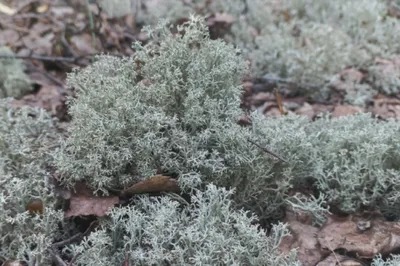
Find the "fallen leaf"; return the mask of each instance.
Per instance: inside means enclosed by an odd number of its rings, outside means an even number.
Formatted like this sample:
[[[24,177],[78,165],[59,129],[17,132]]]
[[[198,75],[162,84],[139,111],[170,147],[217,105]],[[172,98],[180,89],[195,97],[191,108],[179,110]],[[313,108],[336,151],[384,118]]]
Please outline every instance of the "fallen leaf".
[[[67,6],[52,6],[50,10],[51,13],[54,17],[62,19],[65,19],[65,17],[71,16],[77,12],[74,9],[74,8]]]
[[[318,266],[361,266],[365,265],[364,263],[359,260],[346,256],[345,256],[338,254],[332,253],[322,261],[315,265]]]
[[[215,15],[209,19],[209,24],[211,21],[211,25],[213,25],[215,23],[222,23],[231,24],[237,20],[233,17],[233,16],[229,14],[224,12],[222,13],[217,12],[217,13],[213,14]]]
[[[354,83],[359,83],[364,79],[365,75],[365,74],[358,70],[353,68],[349,68],[342,71],[340,73],[341,78],[347,81],[356,82]]]
[[[251,118],[247,115],[241,115],[239,118],[238,123],[239,125],[244,126],[248,126],[252,125],[252,123]]]
[[[26,265],[23,261],[15,260],[6,260],[8,261],[4,261],[4,263],[0,266],[22,266]]]
[[[275,98],[273,94],[269,92],[261,92],[254,95],[251,100],[252,100],[252,105],[257,106],[259,106],[263,104],[268,101],[273,101],[275,105]]]
[[[75,186],[70,199],[70,205],[69,210],[65,212],[64,217],[82,216],[93,215],[99,217],[105,216],[115,205],[119,203],[119,196],[95,196],[92,191],[92,190],[87,187],[85,183],[77,183]]]
[[[82,54],[92,54],[96,53],[96,47],[99,47],[99,43],[96,37],[95,42],[94,44],[93,42],[92,35],[91,35],[87,33],[84,33],[80,35],[76,35],[72,37],[71,38],[71,44]]]
[[[40,89],[36,94],[29,94],[18,100],[14,100],[10,103],[16,107],[27,105],[33,107],[40,107],[44,109],[53,115],[62,120],[67,119],[68,113],[66,103],[66,96],[61,93],[58,86],[48,85],[43,85]]]
[[[7,6],[4,3],[3,5],[0,1],[0,12],[8,15],[14,15],[16,12],[16,10]]]
[[[389,97],[379,94],[373,98],[373,105],[372,112],[373,114],[385,119],[393,118],[400,119],[400,100],[396,98],[392,97]]]
[[[36,12],[40,13],[44,13],[48,11],[49,10],[49,6],[48,4],[45,4],[41,5],[36,8]]]
[[[283,239],[280,245],[280,250],[286,255],[290,250],[295,249],[297,250],[297,258],[303,266],[313,266],[320,261],[323,257],[327,255],[327,252],[321,250],[317,239],[317,234],[320,229],[311,225],[312,221],[311,217],[306,218],[306,214],[300,216],[296,214],[292,211],[287,211],[285,219],[285,223],[287,223],[291,236],[288,236]]]
[[[73,195],[70,200],[70,209],[65,213],[65,217],[80,216],[94,215],[98,217],[105,216],[115,205],[119,203],[119,198],[116,196],[99,197],[93,196],[87,197],[89,196],[83,196]]]
[[[345,218],[329,215],[326,223],[320,230],[317,237],[321,248],[327,251],[333,251],[338,249],[342,249],[348,252],[357,253],[360,258],[372,258],[377,254],[387,255],[396,249],[400,248],[400,222],[388,222],[379,217],[371,217],[367,219],[360,216],[351,215]]]
[[[34,213],[43,214],[44,208],[43,203],[41,199],[32,199],[25,207],[25,209],[31,214],[36,214]]]
[[[296,110],[296,114],[307,116],[311,121],[315,116],[315,113],[313,107],[309,103],[305,102],[300,108]]]
[[[156,175],[144,180],[137,183],[131,187],[122,191],[120,197],[128,197],[137,194],[157,192],[176,192],[176,193],[180,192],[180,188],[177,180],[167,176],[160,175]]]
[[[14,44],[20,37],[17,31],[10,29],[5,29],[0,31],[0,46],[6,46],[13,47]]]
[[[363,113],[365,112],[364,108],[358,107],[359,106],[345,105],[339,105],[335,107],[333,113],[332,112],[332,117],[338,117],[352,115],[358,113]]]

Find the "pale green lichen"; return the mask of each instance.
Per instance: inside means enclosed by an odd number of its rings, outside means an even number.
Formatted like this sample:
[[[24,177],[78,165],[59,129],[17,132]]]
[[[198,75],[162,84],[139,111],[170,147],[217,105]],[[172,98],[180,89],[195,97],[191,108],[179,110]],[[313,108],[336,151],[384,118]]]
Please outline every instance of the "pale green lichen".
[[[61,211],[55,211],[56,200],[53,193],[52,178],[47,168],[53,163],[49,154],[54,143],[57,139],[53,119],[43,110],[24,107],[18,110],[13,108],[3,99],[0,104],[0,210],[0,256],[10,259],[18,259],[26,261],[30,265],[44,265],[50,263],[51,259],[48,249],[55,239],[60,236],[58,224],[62,219],[63,215]],[[44,207],[43,214],[30,214],[25,207],[33,200],[42,200]]]
[[[12,58],[14,54],[9,48],[5,47],[0,47],[0,55],[11,57],[9,58],[0,58],[0,98],[4,98],[8,97],[19,98],[28,92],[32,90],[31,83],[28,77],[24,72],[24,67],[22,63],[19,59]]]

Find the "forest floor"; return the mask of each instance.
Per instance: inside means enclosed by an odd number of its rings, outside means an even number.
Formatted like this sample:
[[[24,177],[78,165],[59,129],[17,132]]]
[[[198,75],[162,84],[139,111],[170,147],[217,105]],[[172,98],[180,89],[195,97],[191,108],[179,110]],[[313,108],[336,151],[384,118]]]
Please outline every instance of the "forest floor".
[[[15,57],[24,60],[26,71],[32,81],[34,90],[20,99],[14,100],[13,104],[17,106],[25,105],[42,107],[67,125],[70,120],[66,103],[67,98],[74,95],[74,88],[68,87],[66,80],[67,74],[75,68],[83,68],[90,64],[96,55],[109,54],[119,57],[133,55],[132,43],[136,41],[146,42],[147,38],[141,31],[142,25],[136,24],[135,15],[127,15],[120,18],[111,18],[95,4],[86,5],[86,1],[72,0],[58,0],[50,1],[30,0],[24,1],[2,0],[0,4],[0,46],[8,46],[15,53]],[[390,118],[400,119],[400,96],[387,96],[379,93],[364,107],[344,104],[341,83],[333,86],[329,99],[322,101],[317,101],[308,96],[296,92],[301,84],[293,84],[284,80],[276,80],[266,77],[255,77],[250,74],[243,82],[244,91],[242,105],[246,110],[258,110],[266,115],[275,117],[291,113],[301,114],[313,119],[319,114],[330,112],[333,117],[349,115],[359,112],[369,112],[384,120]],[[380,250],[388,251],[399,246],[398,224],[377,219],[372,212],[367,220],[364,216],[354,216],[343,218],[333,217],[329,219],[321,234],[324,242],[332,246],[332,250],[320,250],[313,235],[318,233],[317,229],[300,222],[294,223],[293,221],[302,219],[288,216],[286,220],[292,219],[292,230],[298,230],[287,244],[288,248],[296,246],[309,254],[303,260],[311,260],[304,265],[309,265],[330,253],[332,256],[325,260],[325,264],[317,265],[335,265],[339,261],[340,265],[348,265],[350,257],[354,265],[366,265],[358,258],[357,251],[366,254],[375,246],[366,243],[381,243]],[[212,32],[217,32],[219,27],[229,26],[229,18],[216,20],[212,15],[208,20]],[[344,69],[341,75],[349,75],[355,79],[362,79],[365,73],[352,69]],[[340,248],[352,251],[340,259],[332,251]],[[352,237],[353,247],[340,246],[340,240],[347,237]],[[373,230],[367,230],[375,221],[382,221]],[[385,63],[399,67],[400,59]],[[394,240],[386,245],[382,239]],[[353,234],[354,229],[361,234]]]

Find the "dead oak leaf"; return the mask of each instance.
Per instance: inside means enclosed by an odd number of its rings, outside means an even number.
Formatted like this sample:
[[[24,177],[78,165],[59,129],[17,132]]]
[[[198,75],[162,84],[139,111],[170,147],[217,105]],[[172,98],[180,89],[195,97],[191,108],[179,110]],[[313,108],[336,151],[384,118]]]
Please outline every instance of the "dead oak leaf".
[[[365,264],[356,259],[345,256],[338,254],[332,253],[326,258],[322,261],[315,265],[318,266],[338,266],[336,265],[345,266],[361,266],[365,265]]]
[[[174,192],[178,193],[180,190],[180,188],[177,180],[167,176],[160,175],[156,175],[149,178],[139,182],[129,188],[122,191],[120,197],[128,197],[137,194],[157,192]]]
[[[364,108],[358,107],[359,106],[345,105],[339,105],[335,107],[333,113],[332,112],[332,117],[339,117],[344,116],[353,115],[357,113],[363,113],[365,112]]]
[[[307,217],[307,213],[299,214],[295,214],[292,210],[287,210],[285,219],[285,223],[287,223],[291,235],[284,237],[280,244],[279,248],[282,253],[287,254],[293,249],[297,249],[297,258],[303,266],[313,266],[320,262],[323,257],[327,255],[326,251],[321,250],[317,238],[317,234],[320,229],[311,225],[311,217]]]
[[[119,203],[119,198],[116,196],[99,197],[95,196],[79,195],[73,195],[70,200],[70,209],[65,212],[65,217],[81,216],[94,215],[98,217],[105,216],[115,205]]]
[[[92,190],[88,187],[86,183],[82,182],[77,182],[68,196],[70,201],[70,205],[69,209],[64,214],[65,217],[84,216],[90,215],[94,215],[100,217],[105,216],[115,205],[119,203],[119,196],[95,196]],[[56,191],[63,191],[63,188],[59,187]]]
[[[357,253],[360,258],[372,258],[377,254],[381,254],[385,255],[400,247],[400,223],[392,222],[388,222],[379,217],[366,220],[367,219],[357,216],[351,215],[345,218],[330,216],[329,215],[326,223],[319,232],[317,238],[322,249],[329,251],[333,251],[338,249],[342,249],[348,252]]]
[[[208,25],[211,26],[215,24],[216,23],[222,23],[230,25],[231,24],[235,22],[237,20],[233,16],[229,14],[224,12],[225,13],[215,13],[214,16],[210,17],[208,21]]]
[[[378,94],[374,99],[373,102],[373,107],[372,112],[373,114],[385,119],[393,118],[400,119],[400,100],[396,98],[392,97],[387,97],[383,95]]]

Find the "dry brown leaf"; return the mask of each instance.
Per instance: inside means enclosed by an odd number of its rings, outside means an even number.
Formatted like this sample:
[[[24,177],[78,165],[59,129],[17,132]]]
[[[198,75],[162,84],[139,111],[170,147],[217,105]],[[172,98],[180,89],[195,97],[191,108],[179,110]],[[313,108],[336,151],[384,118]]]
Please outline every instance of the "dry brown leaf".
[[[27,265],[22,261],[16,260],[7,260],[0,266],[23,266]]]
[[[316,236],[319,230],[318,228],[311,225],[311,219],[308,214],[300,215],[295,214],[291,211],[288,211],[286,215],[285,221],[288,225],[288,229],[290,230],[291,236],[288,236],[283,239],[280,245],[280,249],[285,255],[292,249],[297,249],[297,259],[301,262],[303,266],[313,266],[320,261],[327,254],[321,250]]]
[[[252,98],[252,105],[257,106],[259,106],[263,104],[268,101],[273,101],[275,105],[276,104],[274,95],[272,93],[268,92],[262,92],[255,94]]]
[[[350,81],[355,83],[359,83],[364,79],[365,75],[365,74],[358,70],[353,68],[348,68],[350,69],[346,69],[340,72],[341,78],[347,81]]]
[[[44,207],[43,205],[43,201],[40,199],[34,199],[29,202],[28,203],[25,207],[26,210],[31,214],[37,213],[39,214],[43,214]]]
[[[14,44],[20,37],[17,31],[16,31],[12,29],[4,29],[0,31],[0,46],[5,46],[14,47]]]
[[[305,102],[301,107],[296,110],[296,114],[307,116],[311,121],[315,116],[315,113],[313,107],[309,103]]]
[[[345,256],[338,254],[332,253],[326,258],[322,261],[315,265],[318,266],[361,266],[365,265],[365,264],[356,259]]]
[[[29,32],[31,33],[21,38],[21,40],[23,44],[26,48],[30,49],[31,53],[38,55],[51,55],[53,45],[52,42],[54,38],[54,33],[50,32],[47,34],[43,36],[38,35],[36,32]]]
[[[213,22],[217,22],[222,23],[231,24],[237,20],[231,15],[225,12],[221,13],[217,12],[219,13],[215,13],[214,17],[212,19]]]
[[[388,11],[388,15],[396,18],[400,18],[400,8],[398,4],[397,5],[395,0],[394,1],[392,0],[389,5]]]
[[[99,217],[104,216],[117,204],[119,203],[119,198],[116,196],[99,197],[93,196],[87,196],[73,195],[70,200],[70,209],[65,212],[65,217],[80,216],[94,215]]]
[[[396,98],[392,97],[388,97],[380,94],[376,96],[375,95],[373,102],[373,106],[372,113],[381,117],[382,118],[386,119],[393,118],[400,119],[400,100]]]
[[[252,123],[251,118],[247,115],[242,115],[239,117],[238,124],[242,126],[247,126],[252,125]]]
[[[388,222],[379,217],[366,219],[365,218],[352,215],[344,218],[329,216],[325,225],[323,226],[318,234],[318,240],[322,248],[328,251],[332,251],[338,249],[342,249],[348,252],[352,252],[357,253],[360,258],[372,258],[379,253],[384,255],[388,254],[394,250],[400,248],[400,223]]]
[[[119,203],[119,197],[115,196],[110,196],[102,197],[93,195],[92,189],[89,189],[85,183],[79,182],[74,187],[70,200],[70,205],[69,210],[65,212],[64,216],[66,217],[81,216],[94,215],[99,217],[104,216],[117,204]]]
[[[93,54],[97,52],[96,47],[101,47],[100,43],[96,37],[95,42],[95,46],[94,48],[93,46],[93,42],[92,35],[91,35],[87,33],[84,33],[80,35],[76,35],[72,37],[71,38],[71,45],[78,51],[82,54]]]
[[[39,91],[35,94],[29,94],[25,96],[21,99],[12,101],[12,105],[16,107],[26,105],[34,107],[40,107],[46,110],[53,115],[61,119],[65,119],[67,115],[67,109],[65,101],[66,101],[66,96],[61,94],[57,86],[47,85],[43,85]]]
[[[157,192],[176,192],[176,193],[180,192],[180,188],[177,180],[167,176],[160,175],[156,175],[145,180],[141,181],[129,188],[121,192],[121,197],[129,197],[133,195],[138,194]]]
[[[357,106],[347,105],[339,105],[335,107],[333,113],[332,112],[332,117],[338,117],[352,115],[358,113],[364,113],[365,111],[365,109]]]

